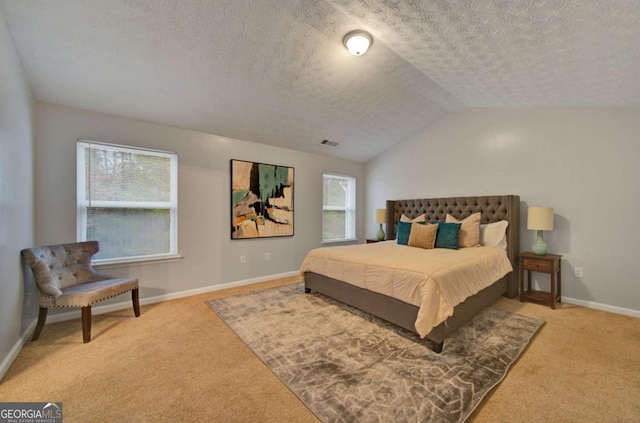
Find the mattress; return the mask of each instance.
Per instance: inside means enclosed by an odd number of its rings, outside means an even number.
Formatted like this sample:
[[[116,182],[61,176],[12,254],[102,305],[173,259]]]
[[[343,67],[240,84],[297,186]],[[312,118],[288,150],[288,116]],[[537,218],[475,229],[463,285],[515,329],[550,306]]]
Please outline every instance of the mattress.
[[[312,272],[392,297],[415,306],[419,308],[415,328],[421,337],[425,337],[432,329],[452,315],[455,306],[476,293],[490,285],[513,270],[505,250],[493,247],[475,247],[456,250],[439,248],[425,249],[399,245],[394,240],[370,244],[317,248],[308,253],[301,266],[301,273]]]

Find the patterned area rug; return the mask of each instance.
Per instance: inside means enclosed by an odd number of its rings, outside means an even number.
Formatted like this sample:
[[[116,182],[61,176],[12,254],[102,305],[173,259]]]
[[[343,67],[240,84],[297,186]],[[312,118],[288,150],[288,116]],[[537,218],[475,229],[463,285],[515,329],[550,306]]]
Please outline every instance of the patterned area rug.
[[[491,389],[501,382],[510,366],[523,351],[543,321],[492,308],[486,309],[446,341],[442,354],[433,353],[428,342],[396,326],[318,294],[305,294],[301,283],[211,301],[207,303],[278,377],[324,422],[394,422],[409,421],[432,422],[463,422]]]

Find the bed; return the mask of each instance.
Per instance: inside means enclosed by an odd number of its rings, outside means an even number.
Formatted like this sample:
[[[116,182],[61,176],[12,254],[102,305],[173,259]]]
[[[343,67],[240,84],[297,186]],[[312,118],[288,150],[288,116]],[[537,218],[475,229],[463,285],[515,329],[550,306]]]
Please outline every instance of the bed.
[[[481,213],[481,224],[495,223],[504,220],[509,222],[506,233],[506,256],[513,270],[465,299],[453,307],[452,314],[421,336],[433,342],[433,351],[441,352],[446,338],[501,296],[514,297],[518,294],[518,264],[517,256],[519,249],[519,196],[513,195],[459,197],[424,199],[392,200],[387,201],[387,241],[379,244],[388,244],[395,239],[399,221],[404,214],[406,218],[413,219],[425,213],[427,222],[444,222],[447,213],[461,221],[477,212]],[[343,281],[326,272],[304,271],[305,263],[303,263],[305,292],[315,291],[374,315],[415,333],[419,333],[416,327],[421,307],[378,292],[373,291]],[[356,247],[368,248],[369,247],[383,249],[385,245],[371,244]]]

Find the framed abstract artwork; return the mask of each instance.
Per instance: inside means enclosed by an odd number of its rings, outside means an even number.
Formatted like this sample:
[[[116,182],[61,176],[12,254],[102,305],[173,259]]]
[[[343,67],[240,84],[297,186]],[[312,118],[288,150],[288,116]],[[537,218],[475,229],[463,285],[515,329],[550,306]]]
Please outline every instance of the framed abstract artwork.
[[[231,239],[243,239],[294,236],[294,167],[289,167],[231,159],[230,163],[231,173]]]

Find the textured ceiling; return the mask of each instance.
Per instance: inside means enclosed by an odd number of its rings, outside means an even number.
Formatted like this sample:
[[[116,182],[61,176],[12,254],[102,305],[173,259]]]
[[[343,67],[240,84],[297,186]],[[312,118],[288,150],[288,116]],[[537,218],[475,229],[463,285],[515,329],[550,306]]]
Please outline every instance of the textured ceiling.
[[[450,111],[466,107],[583,106],[639,105],[640,97],[640,0],[441,0],[437,1],[379,0],[0,0],[2,9],[36,98],[43,101],[364,162],[417,132]],[[364,57],[352,57],[341,44],[345,32],[361,28],[373,33],[374,44]],[[318,145],[323,138],[341,143],[335,148]]]

